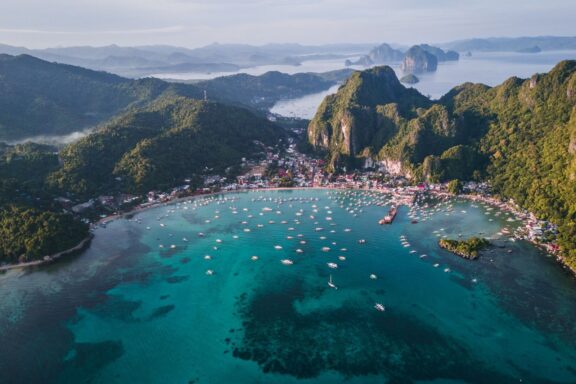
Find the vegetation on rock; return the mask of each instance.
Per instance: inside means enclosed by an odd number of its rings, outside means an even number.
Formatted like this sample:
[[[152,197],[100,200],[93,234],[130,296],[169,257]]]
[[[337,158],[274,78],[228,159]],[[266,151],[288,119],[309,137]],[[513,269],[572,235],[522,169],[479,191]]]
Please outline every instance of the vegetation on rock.
[[[476,259],[478,256],[478,252],[490,245],[490,242],[483,238],[473,237],[466,240],[460,240],[440,239],[438,245],[447,250],[464,258],[472,260]]]

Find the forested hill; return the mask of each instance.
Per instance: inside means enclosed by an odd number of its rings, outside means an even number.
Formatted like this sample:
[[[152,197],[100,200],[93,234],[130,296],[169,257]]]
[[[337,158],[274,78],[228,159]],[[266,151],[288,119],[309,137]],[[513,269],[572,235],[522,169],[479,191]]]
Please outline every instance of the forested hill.
[[[81,130],[101,122],[130,106],[151,101],[174,86],[159,80],[147,79],[134,81],[102,72],[98,72],[68,65],[51,63],[26,55],[16,56],[0,55],[0,140],[15,140],[32,136],[42,135],[65,134]],[[200,92],[189,86],[178,89],[178,93],[184,93],[192,97],[200,97]]]
[[[197,83],[196,86],[207,91],[209,96],[216,95],[219,99],[243,104],[262,109],[267,109],[271,107],[280,99],[286,99],[295,98],[329,89],[337,80],[342,80],[350,74],[349,70],[333,71],[333,78],[329,79],[321,74],[299,73],[292,75],[274,71],[258,76],[243,74],[231,75]]]
[[[296,97],[327,89],[347,73],[333,74],[329,77],[315,74],[286,75],[272,72],[259,76],[239,75],[206,81],[198,85],[173,83],[151,78],[133,80],[106,73],[68,65],[47,62],[28,55],[13,56],[0,54],[0,141],[14,141],[36,136],[63,135],[93,127],[134,107],[142,107],[164,96],[180,96],[202,100],[206,89],[210,100],[256,108],[268,108],[281,98]]]
[[[285,134],[282,129],[245,109],[212,102],[205,102],[182,97],[163,97],[146,107],[130,111],[109,123],[98,131],[63,149],[60,154],[62,167],[49,177],[49,184],[53,189],[72,192],[83,195],[106,193],[120,189],[141,192],[181,184],[185,178],[201,174],[207,169],[224,174],[227,168],[239,165],[243,157],[253,157],[259,153],[265,152],[264,145],[275,146]]]
[[[353,75],[337,94],[326,98],[309,126],[308,133],[310,142],[318,149],[328,152],[329,167],[333,168],[339,164],[362,164],[367,158],[378,162],[392,172],[407,175],[417,180],[443,181],[453,179],[486,179],[491,181],[497,193],[513,199],[521,205],[560,225],[561,245],[570,256],[572,264],[576,263],[576,61],[565,61],[560,63],[547,74],[534,75],[531,79],[511,78],[499,86],[491,88],[480,84],[467,84],[457,87],[437,102],[431,102],[415,91],[406,89],[399,83],[391,68],[376,68]]]

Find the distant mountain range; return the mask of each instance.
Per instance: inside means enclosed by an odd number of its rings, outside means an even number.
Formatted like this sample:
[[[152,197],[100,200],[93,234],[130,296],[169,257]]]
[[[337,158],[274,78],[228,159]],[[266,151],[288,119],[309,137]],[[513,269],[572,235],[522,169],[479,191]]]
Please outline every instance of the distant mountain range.
[[[194,72],[200,73],[215,72],[236,72],[242,69],[255,66],[280,64],[297,66],[306,60],[338,59],[354,61],[351,57],[362,57],[354,63],[361,65],[378,65],[402,60],[404,52],[410,47],[401,48],[384,44],[375,47],[375,44],[333,44],[313,46],[296,44],[271,44],[259,46],[236,44],[215,44],[193,49],[164,45],[156,45],[132,47],[124,47],[113,45],[98,47],[83,46],[40,49],[31,49],[0,44],[0,53],[13,55],[28,54],[48,61],[79,66],[96,70],[102,70],[127,77],[141,77],[159,73],[171,73]],[[542,50],[559,50],[576,49],[576,37],[550,37],[492,38],[462,40],[436,45],[441,48],[459,52],[478,51],[512,51],[533,50],[535,46]],[[444,60],[438,56],[440,62]]]
[[[48,61],[80,66],[96,70],[102,70],[128,77],[140,77],[157,73],[205,72],[235,72],[242,68],[274,64],[299,65],[303,60],[344,57],[368,51],[373,44],[338,44],[315,46],[308,46],[296,44],[273,44],[258,46],[235,44],[215,44],[193,49],[160,45],[154,46],[122,47],[115,45],[96,47],[87,46],[39,49],[31,49],[0,44],[0,53],[13,55],[28,54]]]
[[[454,51],[445,51],[440,48],[425,44],[415,45],[405,51],[393,48],[389,45],[385,43],[372,49],[368,54],[361,57],[357,61],[345,60],[345,66],[358,65],[368,67],[376,65],[389,64],[402,62],[402,67],[404,72],[411,73],[427,72],[435,71],[438,62],[451,61],[455,61],[459,60],[459,54]]]
[[[544,36],[538,37],[499,38],[486,38],[468,39],[441,44],[442,47],[461,52],[472,51],[508,51],[513,52],[518,51],[533,50],[535,46],[544,51],[555,50],[576,50],[576,36],[572,37]]]

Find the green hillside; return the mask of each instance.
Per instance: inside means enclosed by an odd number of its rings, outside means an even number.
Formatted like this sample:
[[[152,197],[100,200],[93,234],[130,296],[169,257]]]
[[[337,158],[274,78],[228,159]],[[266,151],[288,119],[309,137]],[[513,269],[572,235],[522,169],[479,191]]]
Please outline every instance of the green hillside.
[[[478,84],[465,84],[454,89],[437,102],[432,102],[412,90],[405,89],[396,79],[392,70],[386,67],[355,73],[336,95],[326,98],[308,128],[309,141],[316,149],[328,152],[328,167],[333,170],[340,164],[359,163],[369,158],[377,161],[391,172],[404,174],[416,180],[443,181],[454,179],[489,179],[497,192],[559,225],[563,249],[576,261],[576,146],[576,61],[563,61],[547,74],[537,75],[527,80],[512,78],[501,85],[493,88]]]
[[[213,79],[195,84],[168,82],[152,78],[133,80],[106,73],[68,65],[47,62],[28,55],[13,56],[0,54],[0,141],[16,141],[37,136],[65,135],[97,126],[133,108],[143,107],[162,98],[179,96],[202,100],[206,90],[209,100],[257,109],[267,110],[277,101],[283,98],[297,97],[325,90],[347,76],[348,71],[336,71],[324,74],[301,74],[289,75],[276,72],[269,72],[259,76],[252,76],[243,74]]]
[[[111,122],[98,131],[65,148],[60,152],[63,167],[49,177],[50,185],[59,190],[70,191],[85,195],[118,189],[118,185],[133,191],[145,191],[152,188],[159,188],[181,183],[183,179],[202,172],[206,167],[222,173],[226,168],[239,164],[242,157],[249,157],[262,151],[262,146],[255,141],[274,146],[285,133],[282,129],[244,109],[211,102],[206,102],[180,97],[160,98],[148,107],[131,111]]]
[[[0,140],[15,140],[29,136],[63,134],[78,131],[99,123],[128,107],[153,100],[173,86],[160,80],[147,79],[135,81],[102,72],[98,72],[67,65],[51,63],[26,55],[16,56],[0,55]],[[194,94],[189,87],[189,93]]]

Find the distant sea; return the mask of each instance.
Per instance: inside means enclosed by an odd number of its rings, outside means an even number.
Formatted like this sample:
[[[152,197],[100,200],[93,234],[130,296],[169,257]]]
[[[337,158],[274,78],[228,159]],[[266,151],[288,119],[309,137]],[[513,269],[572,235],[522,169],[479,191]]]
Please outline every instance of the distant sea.
[[[458,199],[445,202],[432,201],[411,213],[403,206],[393,224],[384,227],[376,224],[386,213],[389,196],[365,191],[292,190],[230,194],[159,207],[100,227],[89,249],[79,256],[31,271],[12,271],[0,275],[0,384],[114,384],[137,383],[145,384],[274,383],[283,384],[448,383],[452,384],[519,383],[576,383],[576,281],[553,260],[525,241],[511,242],[501,229],[513,231],[520,223],[499,209]],[[439,248],[437,240],[455,237],[488,236],[495,245],[476,261],[465,260]],[[384,313],[374,309],[377,302],[385,307]],[[283,265],[282,259],[293,259],[294,265]],[[328,287],[330,277],[338,290]]]
[[[429,96],[433,99],[438,99],[456,86],[466,82],[482,83],[491,86],[496,86],[512,76],[527,78],[534,74],[547,72],[559,62],[568,59],[576,59],[576,51],[546,51],[536,54],[505,52],[488,53],[476,52],[470,58],[462,55],[459,61],[442,63],[438,66],[438,70],[434,73],[418,75],[420,82],[413,86],[423,94]],[[283,116],[311,119],[324,97],[337,91],[338,87],[333,87],[328,90],[299,98],[279,101],[270,111]],[[246,72],[254,74],[261,74],[269,70],[276,70],[287,73],[308,72],[322,72],[345,68],[342,60],[328,60],[324,61],[304,62],[301,67],[285,66],[270,66],[247,69]],[[165,77],[188,78],[194,78],[198,74],[182,74],[178,75],[164,75]],[[392,65],[400,79],[403,75],[398,64]],[[362,67],[351,67],[355,69],[365,69]]]

